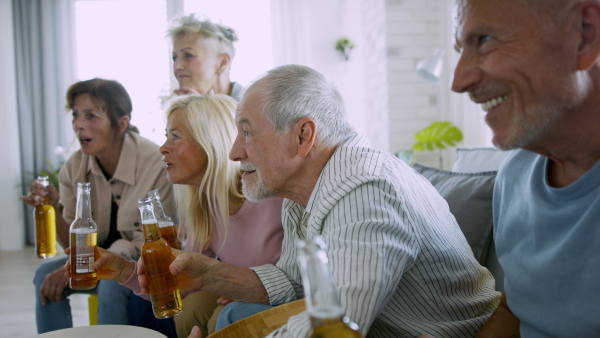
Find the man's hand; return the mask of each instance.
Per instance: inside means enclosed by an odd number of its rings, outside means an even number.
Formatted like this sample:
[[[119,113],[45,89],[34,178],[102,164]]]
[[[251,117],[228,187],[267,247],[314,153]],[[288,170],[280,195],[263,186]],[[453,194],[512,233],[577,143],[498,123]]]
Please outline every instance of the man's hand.
[[[126,282],[134,271],[135,267],[135,262],[127,260],[121,256],[99,247],[96,247],[96,262],[94,263],[94,267],[97,273],[97,278],[100,280],[114,280],[120,283]],[[70,268],[70,259],[68,259],[64,267],[66,277],[71,277]],[[70,253],[70,248],[66,248],[65,252],[68,256]]]
[[[68,286],[70,280],[66,277],[62,268],[58,268],[58,269],[46,275],[43,283],[40,289],[40,295],[42,305],[47,305],[47,299],[60,303],[63,297],[63,293],[64,289]]]
[[[513,337],[520,337],[519,329],[520,325],[520,320],[513,314],[508,305],[506,295],[504,294],[499,305],[479,332],[476,337],[480,338]]]
[[[200,289],[203,285],[204,276],[208,269],[216,264],[220,263],[216,260],[208,257],[200,253],[185,252],[178,250],[172,249],[172,253],[176,256],[174,260],[169,267],[170,273],[177,276],[178,283],[180,290],[195,290]],[[142,286],[141,292],[144,294],[149,294],[148,283],[147,277],[145,275],[145,268],[142,257],[138,261],[138,277],[141,288]]]
[[[225,306],[226,305],[230,303],[236,301],[233,299],[225,296],[221,296],[218,300],[217,298],[217,304]]]

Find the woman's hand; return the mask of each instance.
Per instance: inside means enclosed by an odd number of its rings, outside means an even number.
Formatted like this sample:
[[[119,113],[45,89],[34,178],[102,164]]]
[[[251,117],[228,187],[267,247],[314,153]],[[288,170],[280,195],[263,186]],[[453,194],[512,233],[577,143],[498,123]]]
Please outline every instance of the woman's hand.
[[[200,328],[198,326],[194,326],[191,331],[189,336],[187,337],[190,338],[202,338],[202,334]]]
[[[47,299],[60,303],[63,297],[63,290],[67,287],[69,283],[69,279],[65,275],[63,269],[59,268],[58,269],[46,275],[44,280],[40,289],[40,295],[42,305],[47,305]]]
[[[94,263],[94,267],[97,273],[97,278],[100,280],[114,280],[120,283],[127,281],[135,269],[135,262],[127,260],[121,256],[99,247],[96,247],[96,262]],[[66,271],[65,276],[70,277],[71,276],[70,271],[70,258],[66,263],[64,268]],[[70,247],[64,250],[66,254],[70,254]]]
[[[182,290],[196,290],[202,288],[204,275],[212,265],[220,263],[216,260],[208,257],[200,253],[187,252],[171,249],[175,257],[174,261],[170,264],[169,269],[172,274],[177,276],[179,288]],[[149,294],[148,283],[147,277],[145,275],[145,268],[142,257],[138,261],[138,277],[140,286],[142,287],[141,292],[144,294]]]
[[[53,206],[57,205],[60,197],[55,187],[51,184],[49,184],[46,191],[44,188],[37,180],[33,180],[31,185],[27,196],[21,196],[20,200],[34,207],[40,205],[44,200],[47,195],[50,197],[50,202]]]

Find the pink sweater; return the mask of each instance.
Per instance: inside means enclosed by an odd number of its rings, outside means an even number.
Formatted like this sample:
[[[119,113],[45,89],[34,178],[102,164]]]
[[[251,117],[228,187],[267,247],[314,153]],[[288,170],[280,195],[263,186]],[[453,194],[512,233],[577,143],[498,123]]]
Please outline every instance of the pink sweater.
[[[281,217],[282,198],[273,198],[257,202],[245,201],[241,209],[234,215],[229,215],[229,229],[226,241],[223,246],[223,240],[225,233],[221,219],[216,220],[219,225],[215,229],[208,249],[201,253],[214,258],[218,257],[221,261],[246,268],[260,266],[266,264],[275,264],[280,256],[283,237],[283,231]],[[141,295],[137,275],[137,261],[136,268],[128,280],[121,284],[133,290],[137,295]],[[198,248],[192,244],[188,236],[184,243],[185,251],[198,252]],[[182,297],[197,290],[190,290],[182,293]],[[149,299],[147,295],[142,295],[145,298]]]

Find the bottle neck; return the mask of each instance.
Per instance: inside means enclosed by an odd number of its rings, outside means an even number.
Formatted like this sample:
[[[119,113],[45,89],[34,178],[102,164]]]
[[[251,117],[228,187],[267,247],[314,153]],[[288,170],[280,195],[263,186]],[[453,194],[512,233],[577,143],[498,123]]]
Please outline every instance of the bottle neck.
[[[158,221],[162,221],[171,222],[171,217],[167,216],[160,200],[157,196],[153,196],[152,198],[152,202],[155,216]]]
[[[146,224],[143,224],[143,229],[145,240],[146,242],[155,241],[161,238],[161,234],[158,225],[155,223],[150,223]]]
[[[334,285],[329,268],[327,256],[325,250],[320,249],[315,251],[311,250],[307,250],[300,256],[300,261],[303,272],[302,278],[305,292],[307,310],[312,318],[320,320],[341,319],[344,315],[344,311],[340,304],[338,297],[338,291]]]
[[[78,189],[77,203],[76,210],[76,218],[83,219],[92,219],[91,205],[90,196],[90,191],[85,189]]]
[[[42,186],[44,190],[47,194],[48,191],[47,188],[49,184],[48,180],[44,177],[38,177],[38,181]],[[44,205],[51,205],[51,200],[49,195],[48,194],[44,197],[43,201],[39,204]]]

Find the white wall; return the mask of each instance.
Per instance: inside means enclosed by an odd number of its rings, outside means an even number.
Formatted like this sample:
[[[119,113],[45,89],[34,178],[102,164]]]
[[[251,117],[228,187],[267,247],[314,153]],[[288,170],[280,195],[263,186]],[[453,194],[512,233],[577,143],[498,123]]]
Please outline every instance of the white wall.
[[[469,100],[466,95],[453,93],[450,89],[454,70],[459,56],[453,49],[454,43],[452,13],[454,0],[386,0],[388,55],[388,69],[390,125],[390,151],[394,152],[403,149],[410,149],[414,141],[414,133],[437,120],[447,120],[458,126],[463,132],[464,140],[457,145],[463,147],[491,147],[491,134],[483,119],[483,112]],[[422,59],[432,54],[436,48],[441,48],[445,51],[444,66],[439,83],[435,84],[425,81],[415,71],[417,63]],[[439,165],[439,153],[424,153],[416,160],[428,165]],[[440,153],[443,158],[442,168],[451,169],[455,156],[455,148]]]
[[[305,0],[301,2],[292,0],[272,1],[273,11],[274,43],[281,48],[274,48],[274,64],[278,65],[294,63],[309,66],[319,71],[335,83],[344,99],[350,124],[356,131],[366,134],[374,147],[388,151],[389,141],[387,130],[387,107],[385,103],[387,99],[384,33],[385,29],[383,0],[339,0],[335,1]],[[335,50],[336,41],[342,37],[347,37],[355,44],[355,48],[351,51],[349,60],[345,60],[341,53]]]
[[[390,122],[391,138],[390,151],[397,151],[403,149],[410,149],[413,145],[415,132],[425,127],[438,118],[438,89],[436,85],[425,80],[415,72],[416,63],[434,52],[435,48],[440,47],[440,11],[439,0],[387,0],[386,4],[388,55],[388,71]]]
[[[0,125],[0,133],[4,151],[2,164],[0,168],[0,213],[0,251],[17,250],[23,248],[25,244],[23,204],[19,199],[21,192],[19,185],[21,178],[21,172],[17,112],[15,73],[15,65],[13,43],[13,28],[11,0],[0,0],[0,89],[0,113],[5,117]]]

